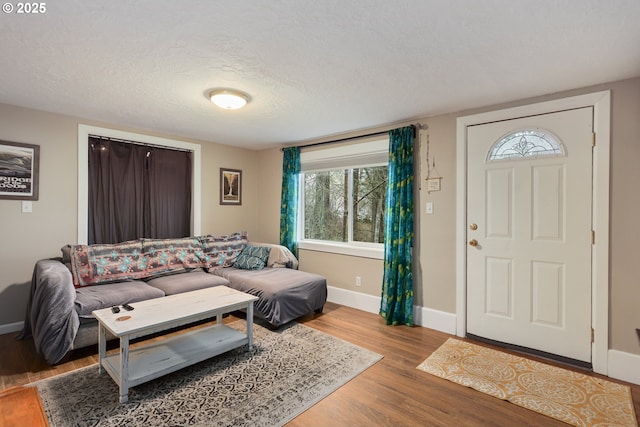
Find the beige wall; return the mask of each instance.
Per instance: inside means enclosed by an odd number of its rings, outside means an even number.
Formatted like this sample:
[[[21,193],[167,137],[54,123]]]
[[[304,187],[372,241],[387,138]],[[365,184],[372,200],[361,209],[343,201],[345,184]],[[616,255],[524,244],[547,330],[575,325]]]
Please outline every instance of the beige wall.
[[[23,321],[25,314],[33,265],[38,259],[60,256],[60,248],[67,243],[77,243],[77,167],[78,123],[127,131],[202,144],[202,233],[225,234],[247,229],[250,239],[261,234],[261,227],[255,220],[258,207],[258,186],[259,176],[257,152],[223,145],[101,123],[82,119],[0,104],[0,140],[27,143],[40,145],[40,161],[39,200],[33,202],[33,214],[21,214],[21,201],[0,199],[0,326]],[[219,167],[243,170],[243,191],[242,206],[219,206]]]
[[[455,313],[456,289],[455,253],[456,177],[456,117],[465,115],[603,90],[612,90],[611,187],[610,348],[640,355],[640,342],[634,329],[640,327],[640,287],[636,265],[637,250],[635,243],[640,240],[640,229],[636,226],[640,213],[640,169],[637,165],[640,154],[640,78],[637,78],[510,103],[415,120],[428,126],[422,130],[417,153],[419,167],[416,179],[416,268],[414,282],[417,305],[450,313]],[[0,321],[1,325],[23,320],[32,268],[37,259],[59,255],[60,246],[76,240],[77,123],[116,128],[112,126],[59,115],[0,105],[0,139],[41,145],[40,200],[33,203],[33,214],[20,214],[20,201],[0,200]],[[118,128],[202,144],[202,233],[220,234],[247,229],[252,240],[278,243],[282,154],[277,148],[257,152],[137,130]],[[307,251],[300,251],[302,269],[326,275],[331,286],[379,297],[382,277],[382,261]],[[222,206],[218,204],[219,167],[243,169],[243,206]],[[429,154],[442,178],[442,191],[427,194],[425,182],[427,133],[429,137]],[[426,216],[425,205],[427,201],[434,202],[434,213]],[[362,287],[355,287],[355,275],[362,276]]]
[[[462,116],[604,90],[612,90],[611,183],[610,329],[610,348],[640,355],[640,341],[634,329],[640,327],[640,276],[636,267],[638,250],[636,244],[640,239],[640,229],[637,225],[640,214],[640,166],[640,78],[636,78],[509,103],[414,120],[427,125],[421,132],[416,154],[419,159],[420,168],[415,184],[416,247],[414,253],[417,260],[414,273],[415,305],[450,313],[456,313],[456,276],[455,255],[456,224],[456,118]],[[301,268],[327,276],[330,286],[380,297],[383,265],[381,261],[309,251],[300,251]],[[435,160],[437,171],[442,178],[441,192],[427,193],[425,180],[427,172],[427,135],[428,133],[430,164]],[[270,162],[261,161],[262,166],[270,170],[263,175],[276,176],[280,179],[281,158],[270,152],[265,157]],[[279,209],[275,201],[266,201],[260,208],[264,215],[274,215],[272,219],[264,220],[269,224],[277,224]],[[434,203],[434,214],[427,215],[425,206],[428,201]],[[362,288],[355,287],[355,275],[363,276]]]
[[[258,232],[254,239],[251,235],[249,239],[270,243],[279,243],[280,213],[280,204],[282,180],[282,153],[280,149],[270,149],[259,152],[259,158],[257,171],[259,184],[259,190],[257,196],[258,202],[258,206],[255,217],[255,221],[258,226]]]
[[[635,328],[640,328],[640,279],[638,257],[640,251],[637,244],[640,240],[640,228],[637,223],[640,218],[640,78],[612,85],[612,132],[611,155],[611,196],[610,225],[611,241],[610,264],[610,338],[611,348],[640,355],[640,338],[636,333]]]
[[[300,269],[325,276],[329,285],[338,288],[360,293],[379,297],[381,293],[381,286],[383,278],[383,267],[382,260],[360,257],[343,255],[307,250],[300,250],[299,256],[300,264]],[[361,287],[356,286],[356,276],[361,276]]]
[[[258,156],[256,152],[213,143],[201,142],[202,151],[202,234],[209,234],[222,235],[244,230],[248,232],[250,240],[259,234],[260,228],[255,219],[255,213],[259,208],[258,193],[259,178],[258,165]],[[219,200],[220,167],[242,170],[242,193],[241,206],[233,205],[220,205]],[[190,142],[196,141],[186,140]]]
[[[77,202],[76,178],[77,174],[77,123],[70,118],[0,105],[0,140],[36,144],[40,145],[39,200],[33,202],[33,214],[21,214],[21,201],[0,199],[0,325],[24,320],[31,274],[35,260],[47,257],[59,256],[59,249],[66,243],[73,242],[77,234],[76,218]]]
[[[422,121],[428,127],[421,132],[420,143],[420,176],[418,180],[419,195],[415,207],[415,216],[421,220],[415,233],[420,245],[417,258],[419,262],[416,268],[420,270],[421,283],[416,283],[415,287],[420,287],[422,298],[415,304],[436,310],[455,314],[456,306],[455,290],[456,284],[455,248],[456,196],[456,127],[455,116],[449,115],[430,118]],[[429,147],[429,163],[431,170],[431,177],[438,174],[441,178],[441,191],[428,192],[426,184],[427,172],[427,143]],[[426,214],[426,202],[433,203],[433,214]]]

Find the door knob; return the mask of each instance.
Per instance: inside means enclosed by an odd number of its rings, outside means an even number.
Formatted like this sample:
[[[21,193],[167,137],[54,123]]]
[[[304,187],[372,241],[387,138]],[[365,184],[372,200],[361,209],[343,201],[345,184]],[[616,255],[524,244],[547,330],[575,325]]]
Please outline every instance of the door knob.
[[[477,230],[478,227],[477,224],[473,223],[469,225],[469,228],[472,230]]]
[[[476,239],[472,239],[469,241],[469,245],[473,247],[476,247],[478,245],[478,241]]]

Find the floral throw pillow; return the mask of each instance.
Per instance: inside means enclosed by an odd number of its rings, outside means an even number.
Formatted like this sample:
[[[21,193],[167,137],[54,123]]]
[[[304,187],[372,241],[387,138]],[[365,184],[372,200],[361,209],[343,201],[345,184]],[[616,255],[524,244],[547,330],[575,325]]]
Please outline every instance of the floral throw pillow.
[[[180,272],[205,266],[203,259],[204,256],[201,243],[199,239],[195,237],[185,237],[187,238],[163,239],[142,239],[142,248],[145,256],[147,276],[156,276],[164,274]]]
[[[205,266],[209,269],[213,269],[232,266],[239,255],[248,243],[247,232],[238,232],[230,235],[216,236],[208,235],[200,237],[202,244]]]
[[[115,244],[73,245],[70,249],[70,261],[73,280],[75,288],[111,282],[139,279],[147,276],[147,263],[142,252],[142,242],[136,240]]]

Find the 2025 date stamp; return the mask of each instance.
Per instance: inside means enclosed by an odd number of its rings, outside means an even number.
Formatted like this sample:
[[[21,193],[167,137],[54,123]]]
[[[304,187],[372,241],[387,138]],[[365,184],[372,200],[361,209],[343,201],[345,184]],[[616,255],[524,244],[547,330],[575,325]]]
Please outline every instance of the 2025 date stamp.
[[[14,3],[6,2],[2,4],[2,11],[6,14],[42,14],[46,13],[47,9],[47,2],[32,2],[22,3],[23,2]]]

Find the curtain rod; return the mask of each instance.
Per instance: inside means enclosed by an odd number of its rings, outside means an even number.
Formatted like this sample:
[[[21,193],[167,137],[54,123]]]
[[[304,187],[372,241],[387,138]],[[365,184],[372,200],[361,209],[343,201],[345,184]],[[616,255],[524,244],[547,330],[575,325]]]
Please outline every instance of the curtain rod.
[[[324,145],[350,141],[352,140],[388,134],[391,129],[390,130],[384,131],[375,132],[367,134],[360,135],[349,137],[334,140],[312,143],[298,146],[300,149],[305,148]],[[418,126],[412,124],[409,126],[413,129],[413,133],[414,139],[416,136],[416,131]],[[284,149],[289,147],[280,148],[282,152]]]
[[[177,147],[160,145],[142,142],[122,139],[116,138],[97,135],[90,134],[89,137],[91,137],[103,140],[115,142],[119,142],[126,143],[154,148],[158,148],[176,151],[183,152],[192,152],[192,150]]]

